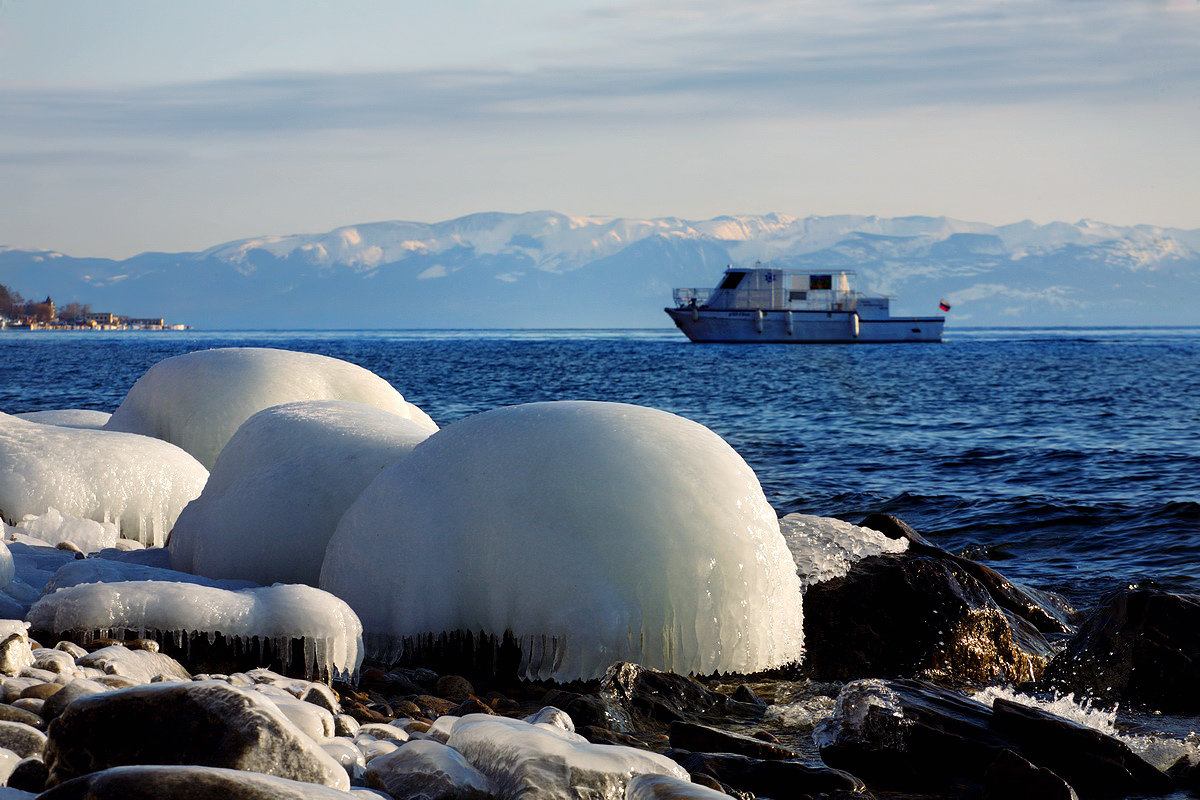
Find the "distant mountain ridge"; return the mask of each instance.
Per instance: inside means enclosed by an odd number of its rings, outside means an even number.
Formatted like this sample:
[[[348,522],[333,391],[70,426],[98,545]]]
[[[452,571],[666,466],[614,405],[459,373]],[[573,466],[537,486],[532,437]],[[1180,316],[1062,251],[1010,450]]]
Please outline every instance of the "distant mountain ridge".
[[[131,315],[163,316],[200,327],[303,328],[663,327],[672,286],[714,286],[726,264],[768,263],[782,267],[857,270],[860,287],[894,296],[894,312],[931,314],[940,298],[953,304],[949,325],[1097,325],[1200,324],[1200,231],[1092,222],[994,225],[937,217],[739,215],[702,220],[575,217],[551,211],[521,213],[480,213],[436,223],[380,222],[341,227],[327,233],[257,237],[224,243],[197,253],[145,253],[120,261],[0,247],[0,282],[31,296],[49,294],[58,302],[88,302],[96,309]]]

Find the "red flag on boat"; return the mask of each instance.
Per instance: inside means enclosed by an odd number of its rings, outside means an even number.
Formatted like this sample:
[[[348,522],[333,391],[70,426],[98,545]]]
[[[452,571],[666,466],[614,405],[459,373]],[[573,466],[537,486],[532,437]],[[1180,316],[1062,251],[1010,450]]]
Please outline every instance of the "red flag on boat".
[[[951,309],[951,305],[944,300],[939,301],[939,307],[942,312],[947,312]]]

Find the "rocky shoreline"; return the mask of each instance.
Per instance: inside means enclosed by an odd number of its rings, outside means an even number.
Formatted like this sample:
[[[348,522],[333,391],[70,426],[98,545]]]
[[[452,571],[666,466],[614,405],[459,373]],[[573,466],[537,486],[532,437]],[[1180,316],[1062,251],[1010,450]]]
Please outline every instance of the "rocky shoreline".
[[[481,647],[438,650],[438,672],[414,663],[419,652],[400,665],[366,662],[356,683],[312,681],[249,665],[255,656],[199,636],[195,653],[172,647],[171,639],[77,643],[16,625],[1,643],[0,800],[11,798],[250,798],[270,800],[388,797],[400,800],[570,798],[646,800],[736,798],[1102,798],[1192,796],[1200,790],[1196,742],[1165,740],[1139,754],[1117,737],[1046,711],[1035,699],[1066,693],[1173,714],[1196,713],[1200,599],[1137,588],[1116,594],[1086,617],[1057,597],[1016,585],[985,565],[945,552],[893,517],[873,516],[862,524],[908,544],[906,551],[869,555],[805,590],[806,659],[797,667],[762,675],[691,678],[620,662],[600,681],[561,684],[517,680],[509,658],[480,658]],[[967,696],[986,686],[1007,687],[988,704]],[[220,673],[197,671],[221,663],[246,668]],[[279,655],[260,651],[261,664]]]

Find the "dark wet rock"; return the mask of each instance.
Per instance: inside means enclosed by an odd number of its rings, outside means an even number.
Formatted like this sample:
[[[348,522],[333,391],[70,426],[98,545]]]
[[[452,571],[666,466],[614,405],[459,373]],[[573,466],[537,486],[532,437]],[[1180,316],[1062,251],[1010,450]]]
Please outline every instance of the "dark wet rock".
[[[335,715],[341,713],[341,706],[335,693],[327,684],[313,682],[299,695],[301,700],[317,705],[328,710]]]
[[[992,728],[1019,745],[1021,755],[1038,765],[1048,769],[1061,776],[1083,797],[1124,797],[1132,794],[1159,795],[1172,791],[1171,779],[1131,751],[1126,744],[1097,730],[1077,724],[1044,711],[997,698],[993,705]]]
[[[1052,660],[1044,675],[1044,683],[1058,692],[1072,692],[1104,702],[1143,706],[1168,713],[1200,714],[1200,596],[1168,593],[1156,590],[1136,589],[1115,594],[1087,619],[1065,649]]]
[[[416,704],[424,715],[433,718],[447,714],[453,709],[456,704],[451,701],[431,695],[419,695],[408,699]]]
[[[4,703],[0,703],[0,721],[6,721],[17,722],[25,724],[43,731],[47,722],[38,714]]]
[[[707,775],[724,785],[759,796],[772,798],[785,797],[800,800],[818,797],[828,792],[836,791],[863,792],[866,787],[862,781],[845,771],[809,764],[799,760],[770,760],[726,753],[695,753],[673,748],[665,753],[691,774]]]
[[[620,731],[636,733],[649,723],[663,725],[708,713],[726,711],[730,703],[729,698],[719,693],[711,691],[693,679],[668,672],[663,672],[628,662],[618,662],[609,667],[601,682],[598,698],[605,708],[606,716],[616,724],[606,726]],[[575,719],[570,707],[567,712]]]
[[[984,781],[983,800],[1012,800],[1016,798],[1035,798],[1039,800],[1078,800],[1078,796],[1069,784],[1050,770],[1039,767],[1010,750],[1002,750],[985,772]]]
[[[953,559],[904,553],[867,557],[855,563],[847,575],[810,586],[805,595],[806,672],[819,680],[851,680],[864,676],[942,678],[987,683],[999,678],[1012,683],[1037,678],[1053,653],[1048,643],[1031,624],[998,606],[983,584]]]
[[[550,705],[564,710],[571,718],[576,728],[593,727],[603,729],[629,728],[628,711],[622,703],[612,707],[596,695],[583,695],[566,691],[554,690],[544,695],[541,701],[544,705]]]
[[[725,793],[725,788],[721,783],[707,774],[700,773],[690,774],[692,782],[711,789]]]
[[[87,679],[77,679],[66,685],[58,692],[47,698],[42,710],[42,717],[46,720],[51,720],[59,716],[71,702],[81,697],[107,692],[110,688]]]
[[[6,784],[9,788],[36,793],[40,793],[44,789],[47,776],[47,768],[40,757],[28,757],[19,762],[10,775]]]
[[[643,740],[635,736],[592,725],[578,726],[575,732],[594,744],[620,745],[646,749],[648,744]]]
[[[5,748],[12,751],[22,758],[42,755],[47,742],[47,735],[38,729],[20,722],[0,721],[0,748]]]
[[[956,555],[934,545],[903,521],[891,515],[875,513],[870,515],[859,524],[895,539],[909,540],[909,555],[921,555],[950,560],[980,582],[998,606],[1030,623],[1041,633],[1069,633],[1073,630],[1072,621],[1077,612],[1065,599],[1052,593],[1031,588],[1009,580],[998,572],[976,561]]]
[[[450,714],[456,716],[465,716],[468,714],[483,713],[481,714],[495,715],[496,713],[491,707],[477,697],[469,697],[458,705],[451,709]]]
[[[732,698],[739,702],[765,708],[768,704],[751,689],[746,684],[739,684],[733,693]]]
[[[82,775],[117,766],[137,764],[193,765],[241,769],[342,788],[349,787],[345,770],[281,713],[264,695],[217,681],[153,684],[76,699],[50,727],[44,755],[51,786]]]
[[[1116,739],[1038,710],[996,699],[994,709],[926,682],[906,680],[864,680],[848,684],[839,697],[837,713],[819,725],[814,735],[824,761],[831,766],[850,771],[880,789],[966,796],[980,793],[990,780],[1004,780],[996,761],[1005,749],[1065,780],[1085,800],[1105,800],[1133,795],[1157,796],[1171,790],[1171,780]]]
[[[352,800],[354,795],[333,788],[252,772],[201,766],[123,766],[92,773],[61,784],[39,795],[39,800]]]
[[[752,737],[726,731],[710,726],[678,720],[670,724],[669,739],[672,748],[690,751],[709,753],[729,753],[753,757],[759,759],[791,759],[800,758],[801,754],[788,748]]]
[[[473,685],[464,677],[457,675],[444,675],[436,681],[434,693],[438,696],[456,702],[462,702],[475,693]]]

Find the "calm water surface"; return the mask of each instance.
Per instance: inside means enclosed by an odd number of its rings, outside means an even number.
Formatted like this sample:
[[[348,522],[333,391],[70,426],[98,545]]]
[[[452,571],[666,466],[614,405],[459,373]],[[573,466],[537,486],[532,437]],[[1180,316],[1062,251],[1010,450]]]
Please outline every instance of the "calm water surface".
[[[1200,328],[1163,329],[960,329],[948,331],[942,345],[693,345],[674,331],[465,331],[0,333],[0,410],[10,412],[52,408],[114,409],[137,378],[156,361],[191,350],[230,346],[268,346],[319,353],[355,362],[381,375],[442,425],[495,406],[543,400],[586,399],[630,402],[669,410],[705,424],[729,441],[757,471],[769,499],[781,513],[798,511],[858,520],[874,510],[894,513],[950,549],[987,560],[1010,577],[1066,593],[1085,606],[1108,590],[1135,582],[1200,592]]]

